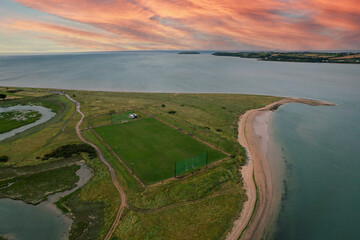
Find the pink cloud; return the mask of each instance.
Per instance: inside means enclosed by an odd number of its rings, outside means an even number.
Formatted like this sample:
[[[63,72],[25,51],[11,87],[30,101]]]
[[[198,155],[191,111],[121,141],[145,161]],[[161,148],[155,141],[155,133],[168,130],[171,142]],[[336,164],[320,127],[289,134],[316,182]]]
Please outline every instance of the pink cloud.
[[[360,44],[354,40],[360,37],[360,5],[357,0],[328,1],[322,0],[285,1],[271,0],[255,0],[251,1],[239,0],[137,0],[130,1],[122,0],[97,1],[99,0],[17,0],[20,4],[73,21],[89,25],[102,30],[105,33],[93,35],[89,32],[80,35],[83,41],[93,41],[99,44],[98,49],[109,45],[121,49],[256,49],[310,50],[315,49],[353,49],[360,48]],[[37,31],[42,32],[44,36],[48,33],[58,36],[63,40],[67,38],[72,39],[82,30],[65,30],[60,26],[53,25],[46,27],[46,23],[38,25]]]

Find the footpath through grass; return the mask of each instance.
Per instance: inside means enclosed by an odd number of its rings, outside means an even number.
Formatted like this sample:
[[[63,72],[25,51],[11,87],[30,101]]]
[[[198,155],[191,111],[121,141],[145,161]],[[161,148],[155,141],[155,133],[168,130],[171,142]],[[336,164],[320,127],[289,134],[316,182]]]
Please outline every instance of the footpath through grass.
[[[139,177],[144,184],[148,185],[173,177],[174,173],[175,162],[189,158],[203,153],[208,151],[208,161],[211,162],[224,158],[226,155],[191,137],[153,118],[148,118],[124,124],[104,126],[94,129],[127,165],[130,169],[134,168],[134,173]]]

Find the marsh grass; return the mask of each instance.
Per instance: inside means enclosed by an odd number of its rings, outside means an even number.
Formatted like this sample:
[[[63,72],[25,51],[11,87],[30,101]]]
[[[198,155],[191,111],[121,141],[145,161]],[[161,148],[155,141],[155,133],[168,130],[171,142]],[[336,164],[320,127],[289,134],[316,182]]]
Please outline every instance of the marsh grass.
[[[42,201],[46,200],[46,197],[57,192],[62,192],[74,188],[79,178],[75,173],[80,167],[77,165],[72,165],[37,173],[22,176],[6,180],[5,179],[6,183],[10,183],[12,185],[0,189],[0,198],[6,198],[19,199],[32,204],[37,204]],[[1,181],[0,185],[3,185]]]
[[[41,114],[39,112],[30,110],[24,110],[22,111],[12,111],[0,113],[0,133],[4,133],[20,127],[34,122],[41,118]]]

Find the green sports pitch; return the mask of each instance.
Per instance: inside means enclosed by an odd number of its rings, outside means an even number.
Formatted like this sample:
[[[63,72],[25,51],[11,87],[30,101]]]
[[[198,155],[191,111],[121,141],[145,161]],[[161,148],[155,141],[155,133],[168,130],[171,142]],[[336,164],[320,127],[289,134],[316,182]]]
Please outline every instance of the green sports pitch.
[[[135,112],[124,112],[126,113],[112,114],[111,117],[111,121],[114,123],[121,123],[122,121],[126,121],[133,120],[128,117],[129,115],[130,114]]]
[[[131,169],[133,168],[134,172],[146,186],[174,176],[175,168],[175,162],[190,158],[201,154],[208,151],[208,162],[217,161],[227,156],[225,154],[165,124],[153,118],[147,118],[125,124],[109,125],[96,128],[94,129],[101,137],[126,164]]]

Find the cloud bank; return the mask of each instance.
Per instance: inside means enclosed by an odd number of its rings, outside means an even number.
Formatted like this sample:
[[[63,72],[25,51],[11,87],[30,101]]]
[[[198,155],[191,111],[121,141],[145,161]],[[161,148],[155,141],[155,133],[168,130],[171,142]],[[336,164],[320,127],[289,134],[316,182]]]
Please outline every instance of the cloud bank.
[[[67,20],[71,22],[91,26],[92,30],[82,29],[77,26],[65,26],[58,23],[38,21],[31,19],[18,19],[8,18],[1,22],[1,26],[7,29],[18,30],[35,33],[38,37],[50,40],[59,44],[78,48],[100,50],[150,50],[173,49],[200,49],[247,50],[310,50],[333,49],[360,49],[360,0],[343,0],[339,1],[319,0],[175,0],[15,0],[20,4]]]

